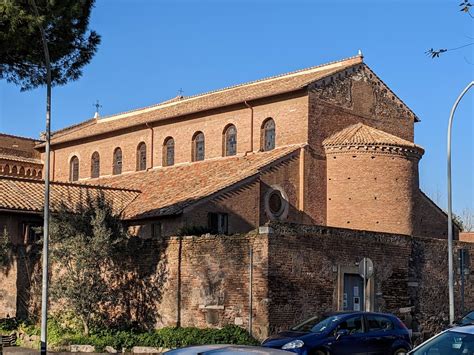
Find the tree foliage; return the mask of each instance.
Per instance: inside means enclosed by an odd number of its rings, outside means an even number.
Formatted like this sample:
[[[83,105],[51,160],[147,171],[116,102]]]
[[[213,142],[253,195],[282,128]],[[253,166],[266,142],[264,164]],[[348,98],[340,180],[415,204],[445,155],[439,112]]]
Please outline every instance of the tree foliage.
[[[47,84],[46,66],[43,47],[41,39],[40,26],[44,29],[46,39],[48,43],[51,65],[52,85],[63,85],[70,81],[77,80],[82,74],[82,68],[90,62],[100,43],[100,36],[94,31],[89,31],[89,19],[95,0],[34,0],[38,11],[38,17],[32,5],[32,0],[0,0],[0,64],[0,79],[5,79],[20,86],[22,91],[38,87]]]
[[[127,234],[118,215],[115,215],[111,207],[103,197],[89,201],[85,207],[79,206],[77,213],[70,213],[65,207],[61,208],[59,213],[54,215],[51,221],[50,238],[50,246],[51,258],[54,266],[51,287],[52,299],[64,304],[74,312],[82,320],[84,327],[84,332],[87,336],[91,323],[100,319],[100,311],[101,305],[114,300],[114,292],[107,282],[107,272],[109,272],[122,243],[127,238]]]

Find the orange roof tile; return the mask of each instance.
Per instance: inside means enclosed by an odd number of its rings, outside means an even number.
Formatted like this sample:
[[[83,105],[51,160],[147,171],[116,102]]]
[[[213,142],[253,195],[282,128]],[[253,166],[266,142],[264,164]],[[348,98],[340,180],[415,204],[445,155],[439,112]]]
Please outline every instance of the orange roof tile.
[[[225,190],[238,183],[256,176],[267,168],[287,159],[300,149],[303,145],[294,145],[275,149],[271,151],[255,153],[244,156],[238,156],[213,159],[168,167],[162,167],[147,171],[137,172],[109,177],[90,180],[91,184],[102,184],[118,188],[125,188],[139,190],[143,192],[125,208],[124,215],[126,219],[137,219],[169,215],[178,214],[185,208],[205,198]]]
[[[0,160],[6,160],[16,162],[20,162],[34,164],[41,165],[43,164],[41,160],[42,159],[37,159],[28,157],[24,157],[16,155],[8,154],[3,154],[0,150]]]
[[[51,209],[56,212],[63,202],[68,209],[74,211],[78,204],[86,203],[88,198],[93,198],[98,196],[103,193],[105,198],[110,201],[115,212],[119,213],[138,196],[139,192],[137,191],[85,185],[72,183],[64,183],[52,182],[50,186],[50,193]],[[17,210],[33,212],[42,212],[44,203],[44,181],[12,177],[0,177],[0,209],[13,210]]]
[[[404,147],[414,148],[424,150],[412,142],[405,140],[401,138],[361,123],[352,125],[342,130],[327,138],[323,142],[323,146],[327,147],[342,146],[372,146],[376,145]]]
[[[247,101],[294,91],[305,87],[313,82],[351,67],[363,63],[362,56],[356,56],[342,60],[260,80],[234,86],[189,97],[177,98],[155,105],[110,116],[105,116],[98,119],[90,119],[82,123],[55,132],[52,137],[52,144],[56,144],[118,130],[151,122],[158,121],[211,109],[240,103]],[[41,143],[39,147],[45,144]]]

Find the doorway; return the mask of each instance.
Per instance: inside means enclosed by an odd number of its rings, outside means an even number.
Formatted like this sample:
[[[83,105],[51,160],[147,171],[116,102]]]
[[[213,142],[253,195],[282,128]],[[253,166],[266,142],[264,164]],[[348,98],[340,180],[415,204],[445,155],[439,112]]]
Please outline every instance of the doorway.
[[[345,273],[343,283],[343,311],[365,311],[365,297],[364,292],[365,294],[364,280],[360,275],[356,274],[349,273]]]

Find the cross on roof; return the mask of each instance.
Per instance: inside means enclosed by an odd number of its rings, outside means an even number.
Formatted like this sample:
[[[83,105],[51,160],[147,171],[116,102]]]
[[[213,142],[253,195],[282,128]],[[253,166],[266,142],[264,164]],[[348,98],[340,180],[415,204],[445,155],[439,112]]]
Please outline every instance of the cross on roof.
[[[99,100],[96,100],[96,103],[92,105],[95,106],[96,110],[95,115],[94,117],[98,117],[99,115],[99,108],[102,108],[102,105],[100,105]]]

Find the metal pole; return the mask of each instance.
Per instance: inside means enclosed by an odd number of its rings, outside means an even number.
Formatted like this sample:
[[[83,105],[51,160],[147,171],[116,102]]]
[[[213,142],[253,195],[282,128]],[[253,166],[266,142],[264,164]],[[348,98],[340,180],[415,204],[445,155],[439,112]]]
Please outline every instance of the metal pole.
[[[454,319],[454,286],[453,263],[453,251],[452,206],[452,191],[451,168],[451,134],[453,117],[456,109],[460,101],[466,92],[474,85],[474,81],[471,81],[461,93],[455,102],[452,108],[449,119],[447,138],[447,175],[448,203],[448,278],[449,300],[449,323],[453,325]]]
[[[252,325],[253,317],[252,313],[253,305],[253,250],[252,245],[250,245],[249,254],[249,333],[251,337],[252,335]]]
[[[49,230],[49,214],[50,186],[50,141],[51,101],[51,68],[48,44],[44,28],[40,25],[38,25],[40,31],[45,58],[47,86],[46,111],[46,136],[44,174],[45,185],[44,194],[44,214],[43,237],[43,249],[42,272],[42,289],[41,312],[41,335],[40,339],[41,343],[40,348],[41,354],[44,355],[47,353],[47,320],[48,298],[48,265],[49,261],[48,254]],[[36,16],[39,18],[39,12],[35,2],[35,0],[29,0],[32,6]]]
[[[366,259],[364,256],[363,261],[363,302],[364,306],[363,311],[367,311],[366,292],[366,282],[367,278],[366,263]]]
[[[460,251],[461,261],[461,268],[460,266],[461,274],[461,313],[463,316],[464,312],[464,274],[465,256],[465,249],[461,249]]]

